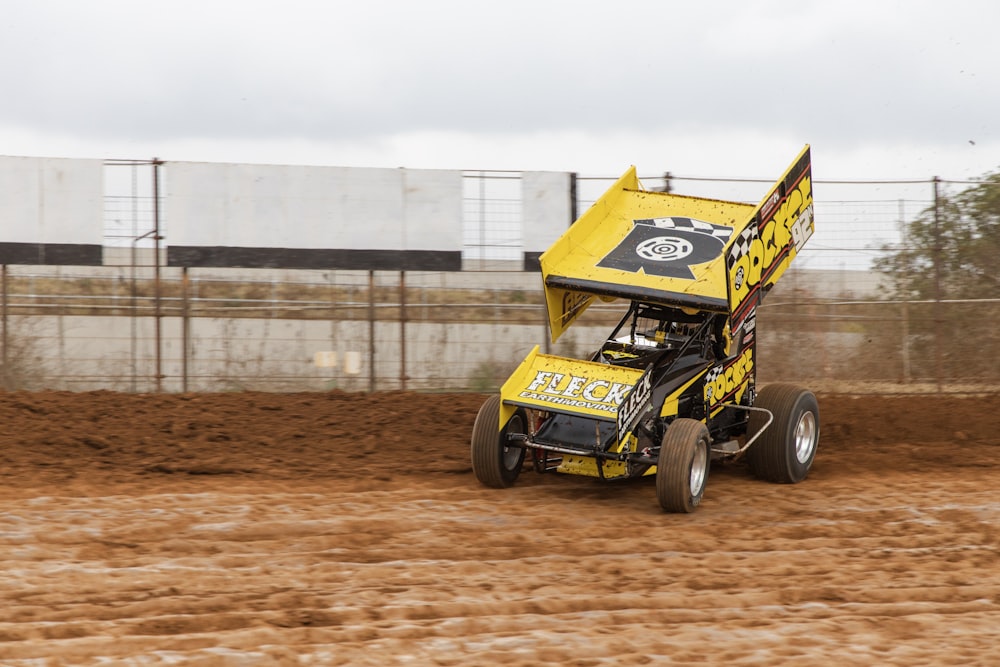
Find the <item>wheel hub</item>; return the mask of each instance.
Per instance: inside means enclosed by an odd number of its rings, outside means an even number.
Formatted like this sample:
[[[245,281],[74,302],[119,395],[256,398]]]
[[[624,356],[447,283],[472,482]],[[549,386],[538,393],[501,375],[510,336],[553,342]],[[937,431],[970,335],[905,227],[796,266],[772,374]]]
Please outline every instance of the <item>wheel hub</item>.
[[[803,413],[798,422],[794,431],[795,453],[798,462],[803,464],[809,461],[816,447],[817,433],[817,423],[816,418],[813,412],[809,411]]]
[[[692,461],[689,480],[689,486],[692,497],[699,495],[704,485],[707,476],[708,462],[708,448],[699,443]]]

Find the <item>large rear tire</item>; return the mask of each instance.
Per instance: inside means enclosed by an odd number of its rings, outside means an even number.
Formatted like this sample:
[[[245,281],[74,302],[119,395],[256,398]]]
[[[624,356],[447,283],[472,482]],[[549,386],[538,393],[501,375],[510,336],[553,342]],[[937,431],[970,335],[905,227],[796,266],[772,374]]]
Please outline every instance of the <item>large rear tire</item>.
[[[663,438],[657,462],[656,481],[657,496],[663,511],[678,513],[692,513],[703,497],[710,465],[710,434],[705,424],[692,419],[678,418],[670,424]]]
[[[525,448],[510,444],[507,436],[512,433],[527,433],[527,419],[523,410],[518,409],[504,427],[498,431],[500,403],[500,395],[494,395],[487,399],[478,412],[473,428],[471,440],[471,456],[473,471],[476,477],[483,485],[494,488],[503,488],[511,486],[519,476],[525,455]]]
[[[754,399],[754,406],[767,409],[773,413],[774,419],[757,441],[753,443],[747,451],[747,461],[752,473],[759,478],[773,483],[797,483],[806,478],[815,457],[819,441],[820,425],[818,404],[815,396],[812,392],[797,385],[780,383],[764,386]],[[748,423],[748,438],[759,432],[767,420],[766,415],[752,411]]]

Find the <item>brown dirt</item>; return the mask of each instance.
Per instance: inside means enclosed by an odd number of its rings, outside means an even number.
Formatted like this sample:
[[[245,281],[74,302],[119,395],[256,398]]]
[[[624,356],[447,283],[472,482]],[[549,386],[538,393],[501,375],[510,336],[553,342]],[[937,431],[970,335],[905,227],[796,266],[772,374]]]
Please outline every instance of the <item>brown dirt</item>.
[[[480,488],[471,474],[466,443],[481,395],[299,394],[132,395],[97,393],[0,393],[0,560],[0,665],[25,665],[580,665],[644,664],[809,665],[993,665],[1000,636],[999,398],[820,396],[824,433],[811,477],[797,486],[757,482],[739,465],[713,468],[704,502],[694,515],[662,514],[650,479],[617,484],[526,472],[516,487],[502,491]]]

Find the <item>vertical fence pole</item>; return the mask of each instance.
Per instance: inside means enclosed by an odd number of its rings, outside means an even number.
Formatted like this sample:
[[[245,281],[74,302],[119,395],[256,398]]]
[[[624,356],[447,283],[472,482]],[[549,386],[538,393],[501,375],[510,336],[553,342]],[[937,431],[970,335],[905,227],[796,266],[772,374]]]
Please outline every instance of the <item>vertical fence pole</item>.
[[[159,189],[159,167],[161,163],[155,156],[152,161],[153,182],[152,187],[154,234],[154,315],[155,337],[155,386],[158,393],[162,391],[162,325],[160,265],[160,212]]]
[[[541,310],[542,318],[542,329],[543,353],[547,354],[551,354],[551,336],[549,326],[549,320],[547,308],[544,299],[544,294],[543,296],[543,301]]]
[[[577,172],[569,172],[569,191],[570,217],[568,224],[570,226],[575,222],[578,217],[578,176]]]
[[[2,340],[0,340],[0,345],[2,345],[2,376],[0,376],[0,386],[9,389],[7,379],[9,369],[8,362],[8,346],[9,342],[8,323],[8,266],[4,263],[0,277],[0,320],[2,320]]]
[[[399,309],[400,327],[400,388],[405,391],[407,388],[407,371],[406,348],[406,322],[407,324],[406,282],[405,271],[400,271],[399,276],[399,299],[400,305]]]
[[[189,267],[182,267],[182,338],[181,353],[182,375],[182,392],[186,393],[189,389],[188,383],[189,369],[188,364],[189,360],[190,340],[189,285]]]
[[[130,388],[132,393],[137,393],[137,355],[138,321],[137,256],[137,245],[139,236],[132,240],[130,263],[130,366],[131,375]]]
[[[901,306],[901,333],[902,337],[901,346],[902,379],[904,384],[909,384],[911,380],[911,369],[909,339],[910,326],[909,307],[909,293],[907,289],[902,295],[903,300]],[[901,238],[904,250],[909,250],[909,236],[904,214],[904,200],[899,199],[899,215],[901,231]],[[907,284],[909,281],[909,276],[907,276]]]
[[[942,367],[941,331],[943,324],[941,313],[941,276],[942,248],[939,197],[939,189],[940,177],[933,176],[933,230],[934,242],[933,253],[934,275],[934,336],[935,358],[935,370],[937,389],[940,393],[942,387],[943,374]]]
[[[479,175],[479,233],[478,237],[479,253],[479,269],[483,270],[485,266],[486,242],[486,173],[480,170]]]
[[[567,227],[572,226],[579,216],[579,193],[578,176],[577,172],[569,172],[569,197],[570,213]],[[546,355],[551,353],[551,334],[550,325],[547,307],[543,293],[543,304],[542,308],[543,324],[543,336],[544,346],[543,351]]]
[[[376,360],[375,339],[375,287],[374,270],[369,270],[368,287],[369,302],[368,307],[368,314],[369,372],[369,392],[374,392],[376,389],[376,377],[375,364]]]

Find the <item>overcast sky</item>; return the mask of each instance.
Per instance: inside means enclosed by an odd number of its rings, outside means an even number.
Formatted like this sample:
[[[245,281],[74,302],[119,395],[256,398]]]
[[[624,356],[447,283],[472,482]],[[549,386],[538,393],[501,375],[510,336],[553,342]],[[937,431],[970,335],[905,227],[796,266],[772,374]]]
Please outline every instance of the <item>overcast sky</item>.
[[[1000,169],[1000,2],[989,0],[654,1],[456,0],[281,0],[168,0],[8,0],[0,17],[0,155],[113,158],[421,168],[556,170],[611,177],[635,163],[641,174],[768,178],[780,173],[805,142],[811,144],[816,179],[971,178]]]

